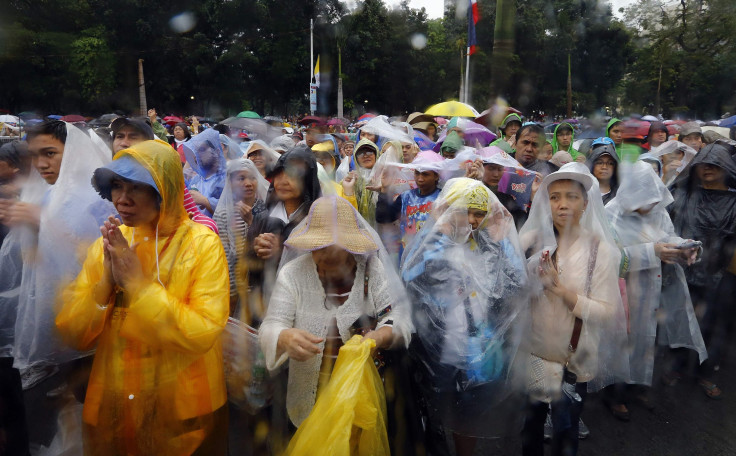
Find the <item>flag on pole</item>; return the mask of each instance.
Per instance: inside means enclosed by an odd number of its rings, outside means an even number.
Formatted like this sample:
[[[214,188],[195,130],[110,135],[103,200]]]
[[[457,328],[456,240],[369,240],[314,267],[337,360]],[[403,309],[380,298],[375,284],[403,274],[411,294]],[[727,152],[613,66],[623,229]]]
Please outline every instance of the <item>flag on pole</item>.
[[[475,26],[480,18],[479,13],[479,8],[476,0],[469,0],[468,17],[468,41],[467,41],[469,50],[468,54],[471,55],[475,54],[477,43]]]
[[[320,78],[319,59],[319,54],[314,68],[314,75],[315,83],[319,88],[320,84]]]

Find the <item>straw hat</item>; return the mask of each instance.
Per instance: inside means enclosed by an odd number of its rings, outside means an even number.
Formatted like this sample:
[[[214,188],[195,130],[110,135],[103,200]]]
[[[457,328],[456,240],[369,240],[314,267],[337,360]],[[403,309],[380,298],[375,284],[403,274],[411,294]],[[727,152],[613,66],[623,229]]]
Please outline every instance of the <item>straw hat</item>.
[[[359,215],[352,205],[343,198],[335,196],[318,198],[313,204],[302,228],[293,232],[285,242],[287,246],[298,249],[311,251],[335,245],[355,254],[365,254],[377,251],[378,247],[368,232],[360,228]]]

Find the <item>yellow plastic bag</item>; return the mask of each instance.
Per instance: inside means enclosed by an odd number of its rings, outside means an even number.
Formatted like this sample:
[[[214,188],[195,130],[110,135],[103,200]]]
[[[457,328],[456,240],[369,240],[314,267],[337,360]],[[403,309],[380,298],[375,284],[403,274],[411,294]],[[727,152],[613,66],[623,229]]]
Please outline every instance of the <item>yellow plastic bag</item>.
[[[292,439],[286,451],[286,455],[302,456],[322,454],[336,456],[377,456],[390,454],[386,429],[386,414],[385,395],[382,383],[371,356],[371,351],[375,346],[375,341],[371,339],[364,339],[360,336],[353,336],[340,350],[330,381],[320,394],[310,414],[300,427]]]

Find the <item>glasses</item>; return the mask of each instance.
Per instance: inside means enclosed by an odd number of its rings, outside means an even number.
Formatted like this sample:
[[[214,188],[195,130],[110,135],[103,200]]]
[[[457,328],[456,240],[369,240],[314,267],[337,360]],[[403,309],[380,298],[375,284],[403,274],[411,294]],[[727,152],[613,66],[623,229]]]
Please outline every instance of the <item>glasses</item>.
[[[594,163],[595,166],[608,167],[613,167],[615,166],[615,162],[607,160],[599,160]]]
[[[368,155],[366,154],[374,155],[376,154],[375,151],[368,149],[369,150],[363,149],[361,149],[354,154],[358,157],[359,157],[363,155]]]

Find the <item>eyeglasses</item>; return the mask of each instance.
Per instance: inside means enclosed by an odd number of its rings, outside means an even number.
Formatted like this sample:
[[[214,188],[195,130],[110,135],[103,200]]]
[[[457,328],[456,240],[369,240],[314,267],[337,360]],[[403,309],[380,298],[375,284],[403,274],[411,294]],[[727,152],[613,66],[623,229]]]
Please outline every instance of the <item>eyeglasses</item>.
[[[594,162],[595,167],[596,166],[607,167],[613,167],[615,166],[615,162],[614,161],[606,160],[598,160]]]
[[[359,157],[363,155],[372,154],[370,155],[374,155],[377,153],[373,150],[369,149],[361,149],[354,154],[358,157]]]

